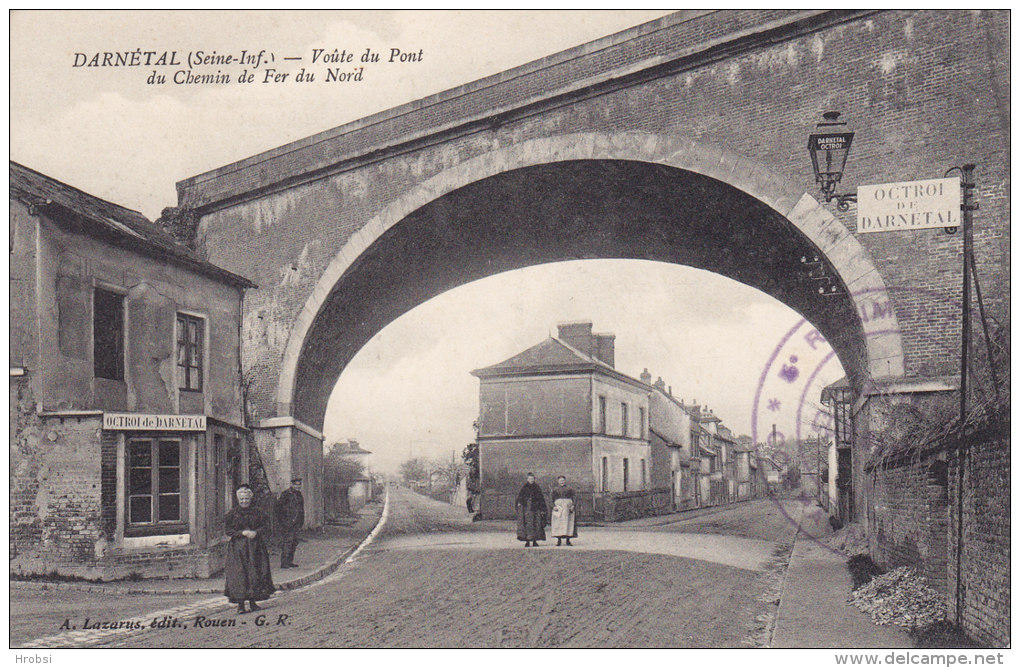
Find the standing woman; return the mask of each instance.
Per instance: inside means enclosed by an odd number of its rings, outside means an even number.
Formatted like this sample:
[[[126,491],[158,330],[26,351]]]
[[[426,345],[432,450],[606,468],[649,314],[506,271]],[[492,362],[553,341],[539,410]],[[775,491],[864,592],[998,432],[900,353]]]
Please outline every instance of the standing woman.
[[[529,472],[527,476],[527,482],[521,489],[517,497],[515,506],[518,520],[517,529],[517,539],[525,542],[525,547],[538,546],[537,541],[546,539],[545,532],[545,527],[548,510],[541,488],[536,484],[534,474]]]
[[[557,538],[557,546],[561,545],[564,538],[567,546],[572,546],[571,538],[577,538],[576,517],[576,495],[574,490],[566,486],[566,477],[561,475],[557,478],[558,486],[551,492],[551,498],[553,505],[551,517],[551,535]]]
[[[226,515],[225,530],[230,539],[227,549],[225,581],[225,594],[230,601],[238,605],[238,614],[245,614],[245,601],[249,601],[249,611],[260,609],[255,602],[268,599],[275,590],[271,576],[269,557],[265,541],[268,537],[269,517],[253,504],[254,494],[250,486],[243,484],[235,491],[239,504]]]

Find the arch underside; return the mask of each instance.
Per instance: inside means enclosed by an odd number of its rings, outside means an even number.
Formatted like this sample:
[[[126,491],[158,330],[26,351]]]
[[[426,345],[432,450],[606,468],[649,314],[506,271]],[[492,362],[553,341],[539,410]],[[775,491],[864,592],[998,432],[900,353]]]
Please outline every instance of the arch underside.
[[[494,274],[543,263],[590,258],[654,260],[685,265],[718,273],[765,292],[804,316],[829,340],[851,380],[864,378],[868,365],[867,343],[855,303],[844,284],[839,296],[820,297],[800,258],[821,251],[788,219],[758,199],[719,180],[667,165],[625,160],[566,160],[513,169],[465,185],[424,204],[390,227],[352,261],[317,307],[316,315],[304,335],[294,373],[290,415],[321,429],[327,401],[342,370],[369,339],[400,315],[447,290]]]

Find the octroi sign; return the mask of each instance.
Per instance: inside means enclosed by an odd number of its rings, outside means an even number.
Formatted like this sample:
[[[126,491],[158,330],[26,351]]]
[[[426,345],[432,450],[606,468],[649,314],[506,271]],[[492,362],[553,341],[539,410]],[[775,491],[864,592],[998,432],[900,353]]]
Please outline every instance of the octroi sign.
[[[947,227],[958,227],[961,223],[961,198],[960,181],[956,178],[939,179],[872,185],[863,185],[858,188],[858,214],[857,229],[859,233]]]
[[[206,415],[168,415],[125,413],[103,413],[103,430],[141,430],[164,431],[206,431]]]

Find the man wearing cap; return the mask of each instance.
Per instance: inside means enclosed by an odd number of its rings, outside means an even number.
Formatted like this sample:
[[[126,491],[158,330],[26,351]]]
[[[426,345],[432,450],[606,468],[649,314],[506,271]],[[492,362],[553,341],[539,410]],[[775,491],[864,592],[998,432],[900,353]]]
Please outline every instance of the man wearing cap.
[[[298,541],[298,532],[303,528],[304,520],[304,500],[301,492],[302,478],[295,476],[291,481],[291,487],[281,493],[276,505],[276,512],[282,545],[281,562],[281,568],[287,568],[298,567],[293,561]]]

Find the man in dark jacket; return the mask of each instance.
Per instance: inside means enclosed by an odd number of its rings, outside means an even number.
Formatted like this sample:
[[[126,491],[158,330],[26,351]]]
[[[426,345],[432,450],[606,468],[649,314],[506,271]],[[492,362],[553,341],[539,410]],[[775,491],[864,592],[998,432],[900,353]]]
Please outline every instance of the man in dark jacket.
[[[281,493],[276,505],[276,513],[282,545],[281,562],[281,568],[287,568],[298,567],[293,561],[298,541],[298,533],[303,528],[304,520],[304,501],[301,491],[302,479],[298,477],[293,477],[290,488]]]

